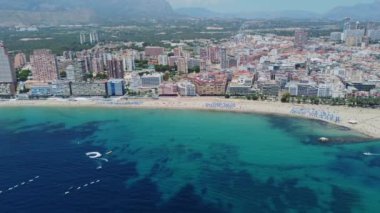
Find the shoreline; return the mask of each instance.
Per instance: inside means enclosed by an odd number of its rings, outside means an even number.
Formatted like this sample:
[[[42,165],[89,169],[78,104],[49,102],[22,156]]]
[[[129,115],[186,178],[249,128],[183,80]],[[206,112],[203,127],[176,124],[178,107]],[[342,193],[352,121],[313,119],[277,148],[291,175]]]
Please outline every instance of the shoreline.
[[[327,123],[350,129],[369,137],[371,139],[380,139],[380,109],[351,108],[344,106],[334,106],[314,105],[283,103],[277,102],[255,101],[232,99],[228,99],[216,97],[199,97],[189,98],[167,97],[163,97],[157,100],[149,99],[131,99],[127,100],[113,99],[109,100],[103,99],[96,99],[78,98],[73,101],[66,99],[30,100],[20,100],[0,101],[0,108],[9,107],[72,107],[76,108],[80,107],[99,108],[114,108],[137,109],[165,109],[213,111],[224,112],[257,113],[255,114],[276,115],[287,116],[315,120],[327,122]],[[295,109],[309,112],[306,114],[291,114]],[[324,117],[331,119],[322,119],[314,114],[317,113],[329,115]],[[355,120],[359,122],[355,125],[349,124],[348,120]],[[337,117],[340,122],[335,122]]]

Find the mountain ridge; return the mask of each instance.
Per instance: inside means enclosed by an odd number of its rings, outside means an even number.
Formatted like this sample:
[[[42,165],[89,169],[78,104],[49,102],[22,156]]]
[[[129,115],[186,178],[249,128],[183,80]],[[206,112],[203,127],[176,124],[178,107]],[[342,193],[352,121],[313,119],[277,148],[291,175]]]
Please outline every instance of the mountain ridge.
[[[366,21],[371,20],[376,21],[380,21],[380,1],[375,1],[371,3],[362,3],[351,6],[339,6],[332,9],[325,13],[318,14],[314,12],[303,10],[290,10],[268,11],[257,11],[238,13],[220,13],[206,9],[202,8],[197,8],[193,7],[189,8],[181,8],[174,10],[178,13],[181,13],[185,15],[190,17],[201,18],[241,18],[264,19],[277,19],[281,18],[298,19],[322,19],[341,20],[346,17],[350,17],[357,20],[362,20]],[[208,14],[205,14],[207,10]]]
[[[238,13],[222,13],[216,12],[203,8],[181,8],[174,10],[167,0],[68,0],[0,0],[0,26],[29,25],[42,25],[79,24],[89,24],[124,23],[130,20],[164,19],[177,18],[202,18],[206,19],[213,18],[227,18],[264,19],[278,19],[282,18],[289,19],[320,19],[341,20],[348,17],[361,21],[380,21],[380,1],[375,1],[372,3],[363,3],[352,6],[343,6],[334,8],[324,14],[320,14],[308,11],[297,10],[263,11],[258,11]]]
[[[126,20],[162,18],[163,19],[173,17],[175,14],[170,4],[165,0],[85,0],[5,0],[0,0],[0,25],[25,24],[74,24],[97,23],[122,22]]]

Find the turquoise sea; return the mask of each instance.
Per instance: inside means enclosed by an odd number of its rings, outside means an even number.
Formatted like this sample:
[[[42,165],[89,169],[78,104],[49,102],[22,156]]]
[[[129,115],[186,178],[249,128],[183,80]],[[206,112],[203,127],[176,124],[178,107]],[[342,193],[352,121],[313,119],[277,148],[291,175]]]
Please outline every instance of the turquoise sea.
[[[198,111],[91,108],[0,108],[0,212],[151,212],[239,212],[380,212],[380,155],[365,156],[363,152],[380,153],[380,140],[370,142],[361,134],[322,122],[286,117],[252,114]],[[92,159],[87,156],[86,152],[100,152],[103,158]],[[321,136],[333,139],[332,143],[322,144],[317,141]]]

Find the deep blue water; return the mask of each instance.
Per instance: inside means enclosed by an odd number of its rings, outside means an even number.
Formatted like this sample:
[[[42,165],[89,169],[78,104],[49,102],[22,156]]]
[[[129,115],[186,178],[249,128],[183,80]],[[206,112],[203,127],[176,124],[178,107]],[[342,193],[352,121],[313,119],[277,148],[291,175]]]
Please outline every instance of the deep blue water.
[[[108,163],[103,163],[106,168],[96,169],[98,163],[94,160],[86,157],[85,153],[91,151],[107,152],[103,147],[86,144],[77,144],[69,142],[91,137],[97,131],[99,126],[105,122],[89,122],[73,128],[67,128],[62,124],[53,124],[47,123],[28,126],[22,126],[18,129],[8,130],[0,127],[1,148],[0,165],[0,185],[2,192],[0,196],[0,212],[116,212],[224,212],[212,205],[203,201],[201,197],[195,194],[192,184],[186,185],[170,200],[163,202],[156,185],[148,176],[136,182],[127,189],[124,182],[137,176],[135,162],[125,163],[111,158],[112,162]],[[2,120],[0,124],[4,127],[23,123],[23,121]],[[87,183],[88,187],[82,187]],[[65,195],[68,190],[70,194]],[[81,189],[77,190],[80,185]]]

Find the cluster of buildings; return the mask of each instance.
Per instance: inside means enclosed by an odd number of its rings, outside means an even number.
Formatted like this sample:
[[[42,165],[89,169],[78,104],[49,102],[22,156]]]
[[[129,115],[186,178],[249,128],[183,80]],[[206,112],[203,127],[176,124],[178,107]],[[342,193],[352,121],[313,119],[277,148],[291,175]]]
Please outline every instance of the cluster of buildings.
[[[376,42],[380,41],[380,28],[376,27],[370,23],[368,23],[364,25],[359,22],[352,22],[350,18],[346,18],[344,25],[343,32],[332,32],[330,36],[330,40],[336,42],[342,42],[349,46],[368,46],[370,42]]]
[[[82,82],[60,81],[56,81],[45,84],[35,84],[30,87],[29,98],[45,98],[53,96],[56,97],[61,97],[65,98],[74,96],[75,97],[83,97],[100,96],[104,97],[117,96],[122,96],[126,94],[125,82],[121,79],[113,79],[108,81],[88,82]]]
[[[271,35],[249,35],[241,33],[222,43],[216,44],[209,40],[184,41],[180,43],[169,43],[173,48],[165,48],[157,46],[148,46],[141,51],[124,46],[143,46],[139,43],[122,43],[119,47],[117,43],[98,45],[93,48],[77,52],[67,51],[60,56],[56,56],[49,50],[35,50],[30,56],[30,62],[26,62],[26,56],[20,52],[14,56],[14,63],[11,62],[3,43],[0,47],[0,94],[14,95],[16,83],[14,68],[20,69],[26,66],[31,69],[32,75],[28,81],[20,85],[28,90],[31,97],[46,96],[120,96],[128,93],[141,94],[152,93],[162,96],[222,96],[226,95],[237,96],[247,96],[255,94],[275,97],[285,93],[299,97],[344,98],[348,96],[380,96],[380,45],[372,42],[365,45],[358,45],[368,38],[372,41],[376,41],[377,31],[371,28],[362,29],[359,23],[353,24],[347,21],[344,27],[343,33],[332,33],[330,40],[310,37],[307,29],[296,29],[293,37]],[[192,42],[197,45],[186,45]]]
[[[99,37],[98,32],[94,31],[90,32],[81,32],[80,35],[80,44],[84,44],[88,43],[91,44],[95,44],[99,42]]]

